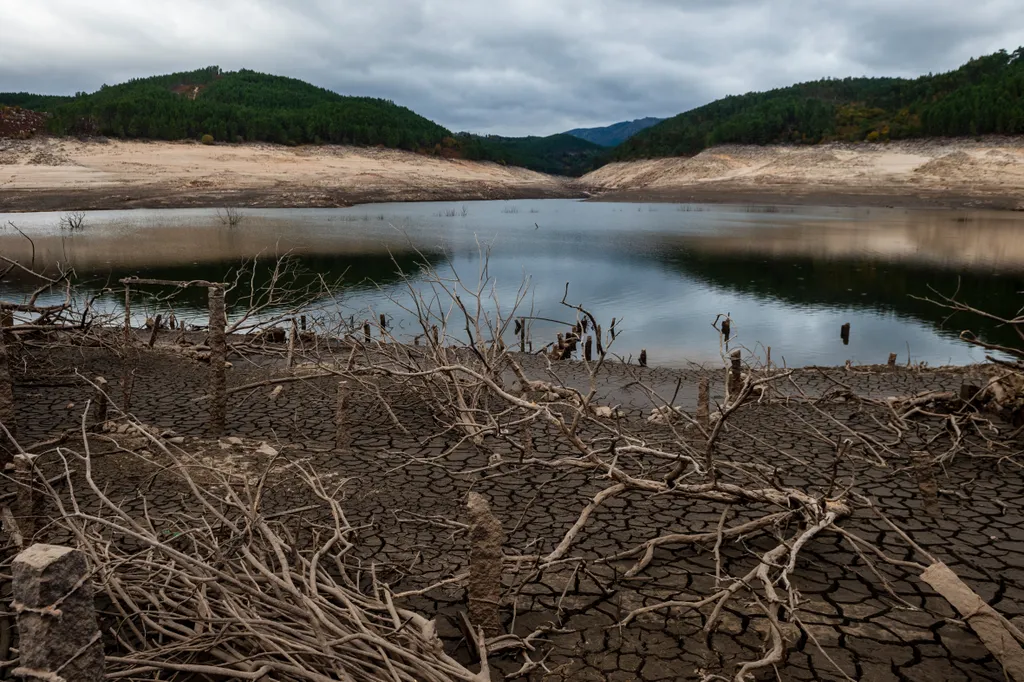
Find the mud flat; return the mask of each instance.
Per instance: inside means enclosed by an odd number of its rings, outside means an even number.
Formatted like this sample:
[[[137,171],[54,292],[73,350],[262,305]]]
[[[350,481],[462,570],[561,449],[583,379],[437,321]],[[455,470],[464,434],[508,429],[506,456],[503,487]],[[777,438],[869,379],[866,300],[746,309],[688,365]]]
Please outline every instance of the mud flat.
[[[458,580],[416,592],[464,571],[469,559],[465,501],[470,490],[484,494],[508,536],[505,547],[548,552],[607,481],[581,472],[517,465],[515,452],[496,462],[474,446],[441,437],[428,411],[401,396],[402,386],[383,386],[406,432],[397,429],[373,391],[351,393],[348,444],[338,446],[334,426],[336,377],[323,377],[231,393],[226,436],[270,444],[287,464],[302,463],[330,481],[358,533],[361,556],[396,591],[407,591],[400,604],[435,620],[448,652],[472,665],[457,624],[466,606],[466,589]],[[814,473],[838,469],[840,485],[857,486],[919,545],[946,563],[992,606],[1012,620],[1024,616],[1024,493],[1013,452],[995,448],[980,434],[967,434],[965,450],[924,477],[914,463],[924,449],[936,454],[949,442],[933,440],[943,427],[898,436],[881,428],[888,409],[865,401],[929,390],[957,391],[963,383],[978,382],[990,371],[985,367],[926,370],[879,367],[796,370],[789,385],[794,400],[753,401],[733,413],[719,446],[719,456],[736,466],[774,460],[770,478],[778,485],[815,490]],[[747,520],[742,507],[714,509],[711,502],[629,491],[597,508],[571,551],[581,562],[531,578],[506,568],[506,578],[522,582],[503,597],[503,626],[520,635],[550,626],[535,655],[546,662],[515,679],[552,680],[697,680],[709,672],[732,677],[737,662],[762,656],[772,627],[758,603],[743,599],[729,602],[713,635],[705,635],[706,612],[660,608],[616,627],[632,610],[713,590],[719,575],[743,575],[754,563],[753,556],[775,545],[770,533],[716,546],[713,541],[660,549],[638,577],[622,576],[636,558],[608,563],[606,559],[666,533],[712,534]],[[914,575],[885,565],[882,580],[840,533],[823,533],[803,548],[792,580],[799,597],[792,620],[781,623],[787,654],[776,666],[780,680],[1004,680],[1003,668],[948,603]],[[19,433],[27,443],[80,427],[81,411],[93,390],[82,377],[116,377],[122,362],[113,350],[89,347],[36,350],[28,342],[14,371]],[[175,354],[169,333],[153,350],[140,350],[131,409],[141,422],[172,431],[184,452],[207,448],[206,464],[228,467],[257,466],[205,437],[206,365]],[[130,439],[114,431],[98,436],[92,475],[127,514],[178,512],[182,492],[159,466],[142,466],[124,447]],[[641,392],[625,388],[638,380],[660,391],[682,385],[677,402],[692,411],[697,381],[708,378],[713,400],[722,395],[722,371],[698,368],[670,370],[611,364],[602,371],[601,400],[623,402],[623,423],[648,433],[652,442],[671,439],[665,427],[647,424]],[[902,560],[912,555],[895,533],[863,508],[843,522],[843,529],[868,539]],[[860,433],[892,445],[888,461],[873,461],[862,452],[837,464],[831,440]],[[247,386],[283,372],[279,359],[245,363],[233,357],[228,387]],[[270,516],[310,504],[273,475],[268,479],[264,512]],[[571,448],[555,434],[538,427],[530,455],[545,461],[571,456]],[[563,360],[552,368],[568,386],[587,380],[582,363]],[[661,480],[665,464],[623,457],[618,466]],[[523,661],[510,655],[491,659],[495,672],[512,676]],[[537,357],[521,359],[530,376],[544,377],[549,364]],[[788,510],[771,506],[765,511],[786,516]]]
[[[489,163],[441,159],[395,150],[333,146],[288,147],[268,144],[204,145],[188,142],[91,141],[63,138],[38,138],[24,141],[0,140],[0,211],[83,210],[98,209],[204,207],[225,205],[275,207],[332,207],[371,202],[539,198],[581,197],[584,192],[564,179],[518,168]]]
[[[695,156],[616,163],[602,167],[578,180],[578,185],[605,201],[625,201],[739,203],[1017,209],[1024,208],[1024,138],[984,138],[980,140],[938,140],[893,142],[884,144],[828,144],[810,147],[725,145],[706,150]]]

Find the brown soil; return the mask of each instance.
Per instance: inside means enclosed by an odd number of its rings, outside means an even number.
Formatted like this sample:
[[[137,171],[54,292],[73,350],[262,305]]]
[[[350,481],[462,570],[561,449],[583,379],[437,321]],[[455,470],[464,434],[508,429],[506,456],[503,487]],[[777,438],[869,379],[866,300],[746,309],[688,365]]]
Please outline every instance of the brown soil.
[[[933,140],[871,145],[831,144],[812,147],[767,147],[731,145],[709,149],[695,156],[609,164],[581,178],[576,184],[605,201],[633,201],[736,203],[1019,209],[1024,207],[1024,138],[986,138],[982,140]]]
[[[434,158],[395,150],[333,146],[287,147],[267,144],[205,145],[189,142],[87,141],[65,138],[37,138],[29,140],[0,140],[0,211],[71,210],[218,206],[225,205],[275,207],[331,207],[367,202],[579,197],[583,192],[565,179],[498,164]]]
[[[335,381],[323,379],[287,385],[279,395],[268,388],[232,394],[227,434],[269,444],[316,469],[322,478],[343,483],[338,489],[351,523],[365,527],[359,538],[360,549],[394,590],[414,590],[465,570],[469,551],[466,535],[431,519],[466,519],[464,504],[470,490],[486,495],[507,536],[508,547],[551,547],[603,483],[575,473],[553,475],[546,469],[527,468],[501,477],[464,475],[489,464],[473,447],[461,447],[443,455],[451,443],[424,437],[437,431],[429,416],[413,402],[394,402],[410,433],[402,435],[370,394],[353,395],[350,445],[335,447],[333,419]],[[624,628],[615,625],[631,609],[710,590],[717,566],[709,546],[660,551],[643,579],[622,579],[622,567],[597,563],[599,558],[668,532],[713,532],[721,514],[709,504],[633,493],[598,510],[575,548],[589,563],[586,575],[550,572],[502,601],[503,626],[520,635],[547,623],[559,628],[536,652],[548,667],[521,678],[546,682],[699,680],[706,673],[733,675],[737,661],[760,657],[768,627],[756,604],[733,603],[712,638],[704,638],[702,615],[678,610],[646,615]],[[839,536],[823,535],[804,548],[796,584],[801,596],[799,620],[812,639],[785,622],[788,652],[785,662],[757,679],[812,680],[1004,680],[1003,669],[949,605],[913,575],[886,571],[889,592]],[[933,473],[938,491],[924,495],[913,452],[926,447],[913,436],[884,468],[857,457],[844,465],[844,475],[870,487],[875,503],[930,552],[941,558],[997,610],[1018,622],[1024,611],[1024,541],[1020,476],[973,437],[969,452]],[[77,427],[91,389],[80,376],[117,376],[119,360],[108,350],[86,348],[27,353],[15,374],[19,432],[27,442]],[[162,341],[155,350],[141,352],[132,410],[144,422],[182,434],[188,448],[199,447],[206,422],[205,406],[187,397],[204,393],[207,367],[170,353]],[[835,457],[826,439],[807,439],[803,422],[835,437],[837,423],[808,408],[754,403],[738,412],[722,445],[738,462],[755,453],[731,450],[749,432],[825,471]],[[861,368],[799,371],[793,380],[812,397],[845,385],[861,396],[911,395],[926,389],[956,390],[967,376],[982,369],[920,371]],[[97,459],[95,473],[129,514],[180,507],[174,488],[117,452]],[[434,619],[449,651],[469,663],[456,622],[468,603],[464,586],[451,584],[401,602]],[[620,387],[636,373],[650,385],[695,384],[702,375],[711,378],[714,397],[721,395],[721,372],[607,366],[609,387]],[[844,401],[826,401],[828,414],[853,430],[880,435],[876,421],[885,413]],[[902,558],[906,546],[879,528],[870,515],[856,515],[845,526]],[[724,574],[741,574],[752,553],[766,550],[763,539],[723,547]],[[308,502],[285,486],[268,484],[266,513],[298,508]],[[566,444],[539,430],[533,436],[536,457],[566,456]],[[229,385],[241,386],[273,370],[238,361],[229,372]],[[805,470],[780,461],[776,473],[786,485],[806,485]],[[495,657],[495,680],[520,668],[520,659]],[[580,363],[562,362],[557,367],[569,383],[584,380]],[[537,359],[526,371],[541,376],[547,364]],[[627,406],[625,420],[643,419],[638,408]],[[691,410],[692,392],[679,399]]]

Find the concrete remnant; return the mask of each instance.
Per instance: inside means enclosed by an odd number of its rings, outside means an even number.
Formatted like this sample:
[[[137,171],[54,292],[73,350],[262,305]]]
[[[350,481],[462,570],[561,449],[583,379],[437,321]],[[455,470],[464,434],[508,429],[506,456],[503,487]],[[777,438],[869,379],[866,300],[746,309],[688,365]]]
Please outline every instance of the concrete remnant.
[[[103,644],[97,623],[87,563],[83,552],[66,547],[36,543],[16,556],[12,564],[14,605],[19,633],[19,665],[13,672],[15,676],[32,681],[64,680],[78,682],[101,682],[104,678],[104,659]]]

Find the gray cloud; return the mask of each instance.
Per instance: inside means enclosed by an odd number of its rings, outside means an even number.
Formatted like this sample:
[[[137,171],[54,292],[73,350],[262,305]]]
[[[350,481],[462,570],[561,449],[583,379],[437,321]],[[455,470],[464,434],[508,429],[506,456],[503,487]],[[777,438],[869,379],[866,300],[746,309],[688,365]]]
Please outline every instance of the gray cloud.
[[[226,69],[248,68],[300,78],[339,92],[390,98],[452,129],[505,134],[548,134],[579,126],[601,125],[649,115],[670,116],[724,95],[771,88],[827,76],[893,75],[910,76],[952,69],[973,56],[1024,45],[1024,4],[1016,0],[854,0],[842,3],[805,0],[506,0],[494,3],[471,0],[171,0],[0,0],[0,89],[66,94],[132,78],[217,64]]]

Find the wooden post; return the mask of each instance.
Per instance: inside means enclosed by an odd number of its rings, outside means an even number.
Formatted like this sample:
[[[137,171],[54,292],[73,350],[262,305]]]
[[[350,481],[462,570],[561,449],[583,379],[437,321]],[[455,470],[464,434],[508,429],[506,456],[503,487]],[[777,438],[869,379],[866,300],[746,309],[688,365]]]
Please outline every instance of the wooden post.
[[[158,334],[162,324],[162,315],[158,313],[153,323],[153,324],[150,336],[148,342],[148,347],[153,348],[155,344]]]
[[[108,383],[103,376],[99,376],[94,379],[97,388],[96,405],[96,422],[101,425],[107,421],[108,405],[108,398],[106,392]]]
[[[468,589],[469,615],[472,626],[481,628],[488,637],[500,636],[503,632],[499,609],[500,605],[504,534],[500,523],[492,513],[486,498],[475,492],[469,492],[467,505],[470,523],[469,535],[470,545],[470,560]]]
[[[731,334],[731,321],[729,317],[726,317],[721,324],[721,332],[726,343],[730,342]]]
[[[896,369],[897,353],[890,353],[888,360],[888,367],[892,369]]]
[[[742,389],[743,382],[742,377],[742,369],[741,352],[739,348],[731,352],[730,357],[731,365],[729,375],[728,388],[728,392],[730,400],[735,400],[738,396]]]
[[[346,381],[339,381],[337,389],[335,417],[336,437],[336,447],[340,449],[349,447],[351,443],[351,435],[347,427],[348,391],[348,386]]]
[[[368,344],[371,340],[371,330],[369,321],[364,321],[363,329],[364,337],[364,341]]]
[[[604,352],[602,340],[602,329],[600,325],[597,325],[595,329],[596,344],[597,350],[598,355],[604,357]]]
[[[168,317],[168,330],[175,330],[177,327],[177,321],[176,316],[171,312]]]
[[[710,385],[710,380],[706,377],[702,377],[699,381],[698,386],[698,390],[696,420],[701,427],[706,431],[709,427],[710,401],[709,397]]]
[[[301,331],[305,332],[307,329],[307,316],[304,314],[300,316],[300,323]]]
[[[0,422],[10,434],[12,438],[17,438],[17,428],[15,416],[15,404],[13,380],[10,370],[9,355],[8,357],[6,334],[0,328]],[[8,440],[7,435],[0,431],[0,470],[10,462],[17,451],[14,442]]]
[[[34,682],[61,680],[80,682],[101,682],[104,678],[104,653],[102,637],[97,623],[89,570],[84,553],[76,549],[36,543],[16,556],[12,564],[13,584],[13,602],[17,604],[18,650],[18,667],[13,670],[13,675]]]
[[[581,332],[585,334],[585,333],[589,332],[588,331],[589,320],[587,318],[583,318],[580,323],[581,327]]]
[[[592,336],[588,335],[585,342],[584,351],[585,360],[588,362],[592,361],[593,341]]]
[[[226,317],[224,293],[223,286],[213,286],[208,288],[209,302],[210,387],[211,400],[209,429],[212,435],[221,436],[226,428],[227,408],[226,381],[226,341],[225,337]]]
[[[17,488],[15,504],[13,510],[17,525],[25,544],[29,546],[43,524],[45,505],[45,499],[42,491],[38,489],[35,483],[34,455],[24,454],[18,454],[13,458],[15,470],[14,476]]]
[[[647,353],[646,349],[641,349],[639,357],[639,363],[640,367],[647,367]]]
[[[849,345],[850,335],[850,330],[851,326],[850,323],[844,323],[841,327],[841,338],[844,345]]]
[[[766,371],[769,372],[771,371],[771,347],[767,345],[766,350]]]
[[[380,328],[381,332],[381,336],[383,339],[384,333],[387,329],[386,315],[382,312],[379,316]]]
[[[132,341],[131,322],[131,292],[130,285],[124,284],[124,318],[121,357],[122,362],[121,373],[122,410],[126,413],[130,410],[134,376],[134,369],[131,350]]]
[[[291,369],[294,363],[294,354],[298,333],[296,320],[292,318],[290,323],[290,327],[286,358],[286,368]]]
[[[520,340],[520,350],[523,354],[527,351],[526,340],[526,323],[524,319],[520,319],[517,323]]]

